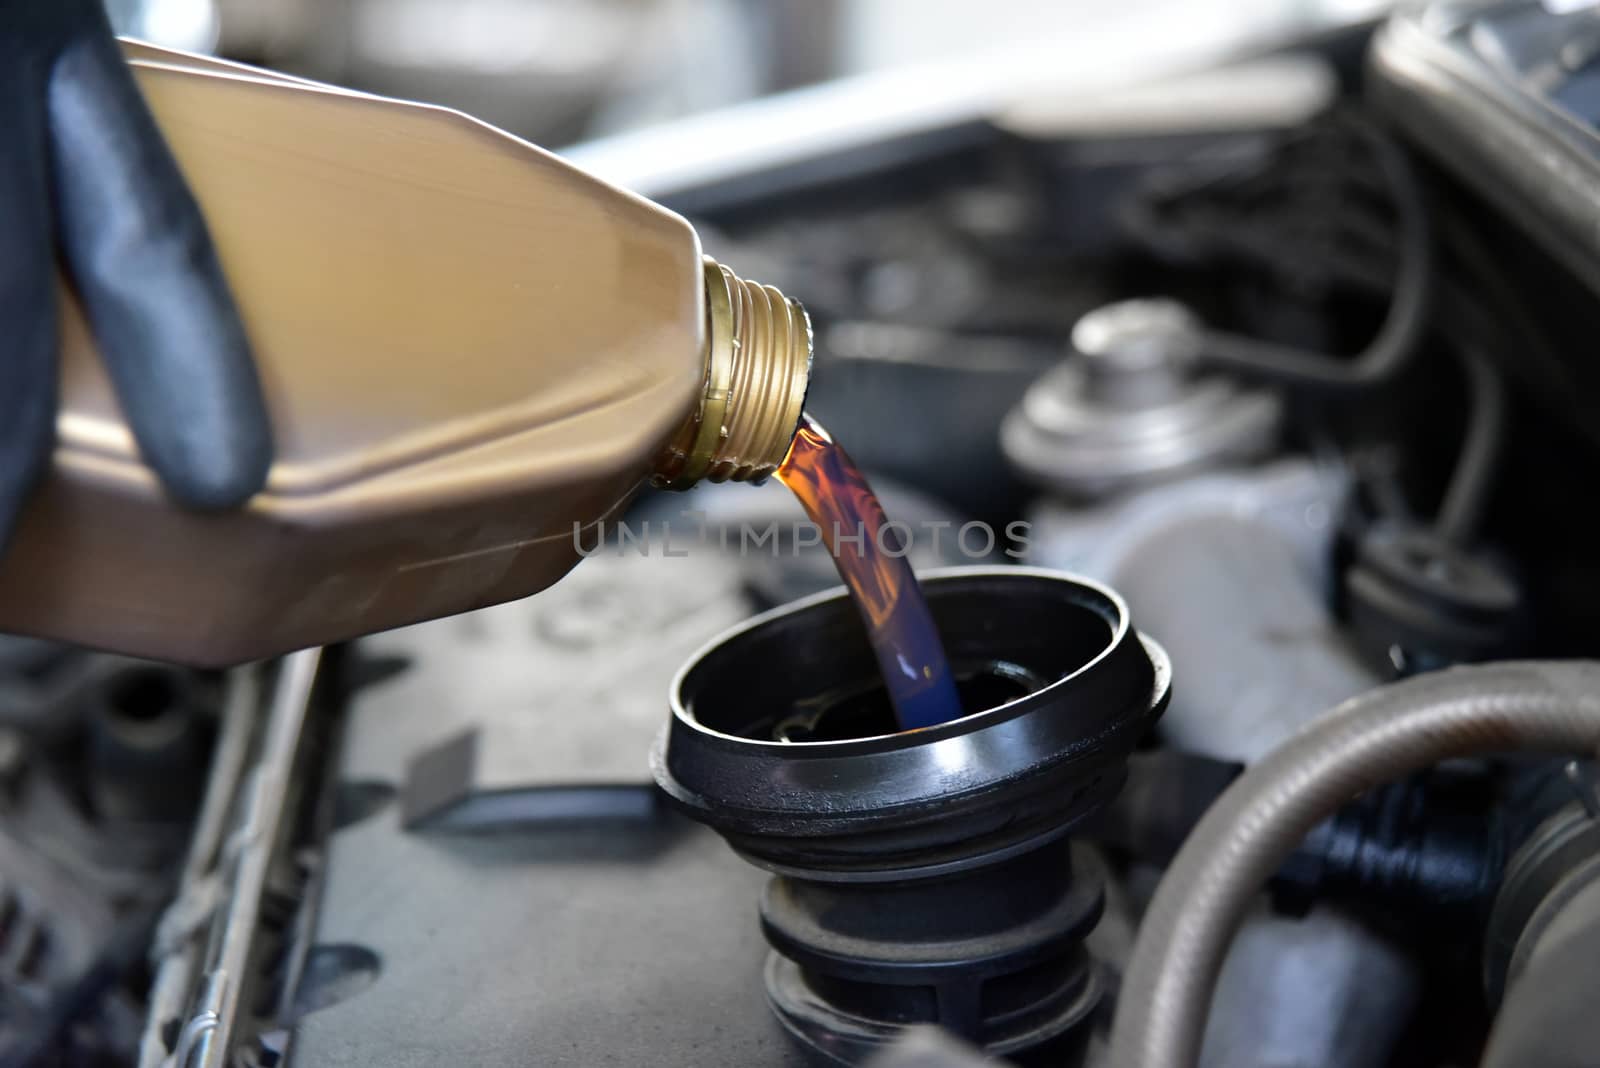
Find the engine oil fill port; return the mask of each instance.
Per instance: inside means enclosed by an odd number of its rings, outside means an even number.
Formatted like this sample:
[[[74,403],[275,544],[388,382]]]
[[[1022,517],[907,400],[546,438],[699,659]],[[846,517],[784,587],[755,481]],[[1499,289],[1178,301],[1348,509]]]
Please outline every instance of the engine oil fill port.
[[[763,932],[771,948],[763,974],[769,1006],[794,1038],[832,1063],[858,1064],[910,1023],[937,1023],[998,1056],[1047,1056],[1055,1063],[1078,1063],[1106,981],[1082,941],[1100,919],[1104,877],[1095,855],[1070,840],[1069,833],[1120,789],[1129,753],[1166,705],[1170,675],[1165,651],[1133,629],[1125,603],[1110,589],[1058,572],[1001,566],[924,573],[921,588],[950,660],[964,715],[919,729],[899,730],[860,614],[843,591],[820,594],[767,613],[720,636],[696,655],[672,683],[670,720],[651,755],[655,778],[673,805],[721,834],[745,859],[773,873],[759,906]]]

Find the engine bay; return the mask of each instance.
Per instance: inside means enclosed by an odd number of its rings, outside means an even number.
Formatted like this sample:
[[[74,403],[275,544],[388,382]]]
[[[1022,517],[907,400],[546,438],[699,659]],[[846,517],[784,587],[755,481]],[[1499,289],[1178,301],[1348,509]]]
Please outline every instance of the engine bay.
[[[1585,350],[1600,270],[1591,239],[1600,157],[1583,88],[1596,19],[1509,7],[1486,15],[1399,16],[1119,96],[1015,112],[776,170],[705,182],[665,201],[695,222],[709,253],[806,299],[818,352],[808,404],[849,448],[911,540],[943,633],[988,666],[1018,736],[988,741],[986,722],[946,734],[956,766],[890,765],[915,751],[815,712],[799,734],[750,710],[827,673],[858,635],[812,621],[770,652],[761,630],[826,617],[835,571],[821,547],[789,536],[798,508],[781,486],[714,486],[642,498],[625,519],[643,542],[599,544],[570,576],[536,597],[226,672],[198,672],[15,638],[0,648],[0,1040],[0,1065],[728,1065],[853,1064],[1115,1064],[1112,1034],[1147,916],[1164,906],[1156,885],[1226,806],[1218,800],[1340,708],[1364,716],[1392,694],[1520,695],[1505,663],[1593,656],[1600,564],[1579,491],[1600,463],[1600,373]],[[1230,933],[1196,1062],[1214,1068],[1440,1066],[1593,1063],[1594,1023],[1575,1008],[1597,980],[1594,928],[1600,786],[1593,760],[1488,731],[1473,752],[1347,789],[1271,862]],[[784,809],[812,780],[776,756],[735,767],[733,740],[842,746],[824,799]],[[1027,726],[1059,679],[1089,679],[1095,688],[1053,699],[1072,736]],[[1527,674],[1528,693],[1580,692],[1567,675]],[[694,667],[720,656],[728,682],[698,687]],[[1033,650],[1041,635],[1072,648],[1066,662]]]

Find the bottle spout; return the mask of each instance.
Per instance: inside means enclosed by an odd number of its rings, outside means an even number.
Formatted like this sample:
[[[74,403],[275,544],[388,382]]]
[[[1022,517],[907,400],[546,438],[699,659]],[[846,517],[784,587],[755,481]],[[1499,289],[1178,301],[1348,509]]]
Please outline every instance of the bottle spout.
[[[697,410],[659,457],[652,480],[657,486],[685,490],[701,481],[760,481],[772,475],[783,461],[799,425],[809,381],[813,350],[811,323],[803,307],[773,287],[743,280],[708,256],[704,262],[707,312],[704,385]]]

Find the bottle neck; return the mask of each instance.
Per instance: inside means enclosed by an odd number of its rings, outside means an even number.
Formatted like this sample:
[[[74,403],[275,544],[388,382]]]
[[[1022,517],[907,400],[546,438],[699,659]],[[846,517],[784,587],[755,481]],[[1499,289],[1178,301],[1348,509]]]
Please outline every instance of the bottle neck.
[[[812,358],[812,331],[805,309],[773,287],[744,281],[708,257],[704,264],[707,312],[704,385],[697,410],[659,457],[652,479],[657,486],[684,490],[701,481],[758,481],[772,475],[785,457],[799,424],[807,390]]]

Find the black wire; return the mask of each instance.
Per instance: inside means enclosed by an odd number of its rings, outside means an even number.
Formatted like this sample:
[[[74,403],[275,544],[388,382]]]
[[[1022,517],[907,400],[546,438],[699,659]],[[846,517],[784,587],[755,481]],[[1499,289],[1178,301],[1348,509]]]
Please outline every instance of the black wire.
[[[1346,239],[1375,235],[1382,250],[1390,250],[1390,225],[1386,211],[1393,198],[1384,174],[1367,165],[1366,154],[1352,150],[1352,126],[1364,141],[1377,135],[1364,121],[1349,113],[1332,113],[1276,137],[1263,153],[1244,160],[1201,159],[1183,169],[1160,170],[1147,177],[1131,196],[1119,199],[1116,210],[1120,226],[1149,250],[1174,264],[1211,265],[1219,258],[1239,258],[1252,267],[1262,266],[1249,245],[1291,241],[1296,255],[1275,259],[1269,266],[1278,273],[1294,273],[1297,267],[1314,266],[1304,240],[1333,233]]]
[[[1435,533],[1459,545],[1469,543],[1478,528],[1490,497],[1503,443],[1506,405],[1504,382],[1475,348],[1463,346],[1459,351],[1469,390],[1469,421],[1460,452],[1434,522]]]
[[[1403,152],[1384,135],[1365,125],[1351,124],[1372,148],[1374,160],[1383,172],[1393,198],[1398,229],[1399,253],[1390,307],[1372,343],[1351,360],[1213,329],[1204,330],[1200,360],[1206,366],[1299,389],[1324,392],[1347,392],[1367,389],[1391,379],[1417,351],[1427,329],[1433,285],[1434,263],[1431,228],[1426,205],[1415,176]]]
[[[1474,306],[1493,305],[1502,334],[1513,343],[1516,359],[1515,366],[1523,371],[1522,380],[1538,392],[1549,407],[1570,413],[1569,423],[1592,447],[1600,448],[1600,421],[1585,417],[1590,413],[1581,409],[1583,392],[1561,354],[1562,344],[1553,337],[1548,322],[1529,308],[1525,291],[1505,262],[1471,227],[1447,220],[1443,232],[1449,254],[1473,275],[1473,284],[1483,292]]]
[[[1437,295],[1425,286],[1434,274],[1431,227],[1418,183],[1399,149],[1370,127],[1348,124],[1366,138],[1391,190],[1399,223],[1401,261],[1396,271],[1387,267],[1397,256],[1390,224],[1353,202],[1337,211],[1338,240],[1329,247],[1314,249],[1285,235],[1281,217],[1264,218],[1257,210],[1247,222],[1212,217],[1197,227],[1192,214],[1180,250],[1192,259],[1216,254],[1265,267],[1280,274],[1303,274],[1315,270],[1339,285],[1374,294],[1396,289],[1384,327],[1368,350],[1348,364],[1297,349],[1215,333],[1229,342],[1232,355],[1248,348],[1254,358],[1246,368],[1236,368],[1225,357],[1213,363],[1303,388],[1311,377],[1331,391],[1375,386],[1400,369],[1417,349],[1430,320],[1450,342],[1466,381],[1469,410],[1461,448],[1434,521],[1436,531],[1459,544],[1471,540],[1485,512],[1503,447],[1506,413],[1505,384],[1478,348],[1485,334],[1509,332],[1537,347],[1542,344],[1492,260],[1459,226],[1446,228],[1444,237],[1454,258],[1470,272],[1470,289],[1445,277]],[[1362,171],[1345,168],[1344,184],[1361,186],[1360,192],[1378,191]],[[1303,187],[1293,173],[1283,173],[1278,181],[1292,189]],[[1428,275],[1423,289],[1402,288],[1422,271]],[[1147,225],[1161,225],[1147,210],[1131,217]],[[1501,310],[1501,318],[1486,315],[1486,296]],[[1196,187],[1203,193],[1216,191],[1215,179]],[[1173,251],[1173,242],[1155,242],[1156,251]],[[1278,215],[1306,215],[1291,205]],[[1311,163],[1327,169],[1326,158]],[[1439,316],[1428,315],[1437,302]]]

